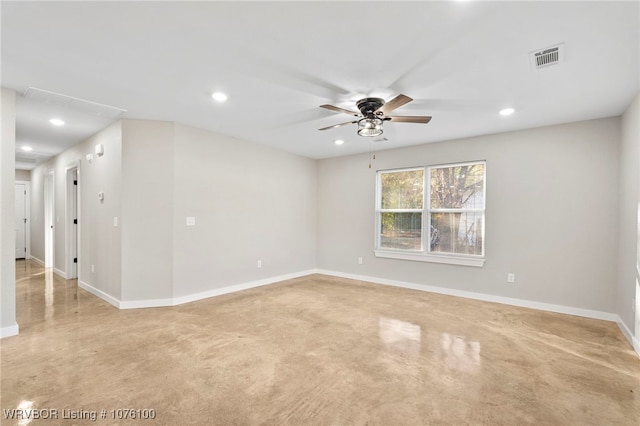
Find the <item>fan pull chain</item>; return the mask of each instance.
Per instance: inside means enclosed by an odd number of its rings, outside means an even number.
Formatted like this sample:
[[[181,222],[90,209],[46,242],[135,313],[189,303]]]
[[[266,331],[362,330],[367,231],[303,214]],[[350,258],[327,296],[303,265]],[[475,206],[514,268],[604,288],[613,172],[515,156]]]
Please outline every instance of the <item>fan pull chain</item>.
[[[370,170],[372,167],[372,161],[376,159],[375,146],[373,142],[371,142],[370,147],[369,165],[368,166]]]

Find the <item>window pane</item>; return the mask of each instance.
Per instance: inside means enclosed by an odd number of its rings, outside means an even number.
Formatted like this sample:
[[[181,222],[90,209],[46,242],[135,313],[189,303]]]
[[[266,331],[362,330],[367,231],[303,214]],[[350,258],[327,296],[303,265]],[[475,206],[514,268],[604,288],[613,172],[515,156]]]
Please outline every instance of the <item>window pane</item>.
[[[430,184],[431,186],[431,209],[445,208],[484,209],[484,164],[472,164],[461,166],[431,168]]]
[[[422,232],[422,213],[381,213],[381,247],[388,248],[414,250],[421,250]]]
[[[424,181],[423,174],[423,170],[406,171],[385,173],[381,173],[381,182],[382,186],[381,191],[381,209],[421,209],[423,205],[423,185]]]
[[[449,253],[483,255],[483,243],[482,239],[483,231],[483,213],[477,213],[465,212],[463,213],[431,213],[431,236],[430,240],[431,252],[438,253]]]

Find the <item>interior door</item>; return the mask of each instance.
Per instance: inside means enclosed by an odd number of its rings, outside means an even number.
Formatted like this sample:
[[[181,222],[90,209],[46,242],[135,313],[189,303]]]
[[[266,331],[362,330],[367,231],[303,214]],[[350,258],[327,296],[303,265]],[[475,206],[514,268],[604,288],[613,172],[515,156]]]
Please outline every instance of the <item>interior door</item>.
[[[26,256],[26,224],[27,220],[26,213],[26,185],[17,183],[15,185],[15,259],[24,259]]]

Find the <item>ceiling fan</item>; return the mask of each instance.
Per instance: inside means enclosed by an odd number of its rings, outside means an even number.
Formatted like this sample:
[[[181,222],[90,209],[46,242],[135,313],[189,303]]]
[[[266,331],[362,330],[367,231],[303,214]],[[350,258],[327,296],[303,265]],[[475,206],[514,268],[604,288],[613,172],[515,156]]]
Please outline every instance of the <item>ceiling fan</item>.
[[[358,124],[357,134],[364,137],[376,137],[383,133],[382,125],[384,121],[428,124],[432,117],[428,116],[388,116],[387,114],[399,107],[411,102],[414,99],[402,94],[400,94],[388,102],[381,98],[363,98],[355,103],[360,113],[328,104],[322,105],[319,107],[358,117],[358,119],[322,128],[318,130],[326,130],[352,124]]]

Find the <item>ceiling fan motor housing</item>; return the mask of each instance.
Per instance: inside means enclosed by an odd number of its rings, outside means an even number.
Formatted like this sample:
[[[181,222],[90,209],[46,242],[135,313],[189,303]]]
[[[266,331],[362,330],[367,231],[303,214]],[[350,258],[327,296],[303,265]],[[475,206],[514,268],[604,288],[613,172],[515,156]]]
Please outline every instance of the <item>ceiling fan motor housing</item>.
[[[375,116],[375,112],[381,108],[385,103],[384,99],[378,98],[366,98],[359,100],[356,104],[358,108],[364,117],[369,117]]]

